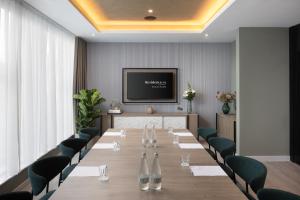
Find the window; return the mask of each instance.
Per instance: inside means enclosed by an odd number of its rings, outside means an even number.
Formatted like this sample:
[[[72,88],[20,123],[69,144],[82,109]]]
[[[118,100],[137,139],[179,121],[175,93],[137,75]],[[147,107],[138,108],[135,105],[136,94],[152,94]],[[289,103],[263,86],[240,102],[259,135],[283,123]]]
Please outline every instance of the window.
[[[7,0],[0,0],[0,110],[0,183],[14,175],[61,142],[63,140],[73,134],[73,105],[72,101],[73,87],[73,71],[75,40],[74,35],[57,26],[25,4],[19,1]]]

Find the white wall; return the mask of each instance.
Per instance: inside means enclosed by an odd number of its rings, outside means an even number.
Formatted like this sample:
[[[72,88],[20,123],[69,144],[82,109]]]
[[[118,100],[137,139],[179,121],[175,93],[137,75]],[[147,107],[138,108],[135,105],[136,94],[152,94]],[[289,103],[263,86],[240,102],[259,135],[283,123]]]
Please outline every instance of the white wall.
[[[238,99],[238,138],[240,149],[239,153],[243,155],[260,156],[285,156],[289,155],[289,33],[287,28],[240,28],[237,40],[237,88],[239,96]]]
[[[218,90],[231,90],[231,75],[233,59],[233,45],[229,43],[217,44],[200,44],[178,43],[90,43],[88,46],[88,79],[87,84],[89,88],[98,88],[103,94],[107,101],[104,105],[105,109],[113,99],[122,101],[122,68],[129,67],[175,67],[179,69],[178,91],[179,97],[179,104],[172,104],[154,105],[155,109],[162,112],[172,112],[177,111],[177,106],[182,106],[186,112],[186,101],[180,97],[188,82],[201,94],[194,100],[193,110],[200,114],[200,125],[207,127],[215,127],[215,113],[221,110],[221,104],[214,98]],[[123,105],[124,111],[139,112],[144,112],[147,105]]]

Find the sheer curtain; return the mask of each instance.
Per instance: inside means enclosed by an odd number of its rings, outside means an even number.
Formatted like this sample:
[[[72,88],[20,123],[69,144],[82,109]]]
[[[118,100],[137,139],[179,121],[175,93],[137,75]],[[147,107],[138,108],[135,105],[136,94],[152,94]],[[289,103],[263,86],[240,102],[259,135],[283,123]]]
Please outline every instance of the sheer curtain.
[[[18,144],[19,138],[18,107],[19,109],[18,94],[18,78],[20,47],[19,49],[20,33],[20,9],[19,4],[17,4],[13,1],[6,1],[0,0],[0,92],[0,164],[0,183],[7,179],[9,177],[17,173],[19,169],[19,146]]]
[[[73,106],[72,102],[75,37],[27,5],[19,1],[9,0],[0,0],[0,92],[0,183],[30,164],[35,160],[57,145],[64,139],[73,134]]]

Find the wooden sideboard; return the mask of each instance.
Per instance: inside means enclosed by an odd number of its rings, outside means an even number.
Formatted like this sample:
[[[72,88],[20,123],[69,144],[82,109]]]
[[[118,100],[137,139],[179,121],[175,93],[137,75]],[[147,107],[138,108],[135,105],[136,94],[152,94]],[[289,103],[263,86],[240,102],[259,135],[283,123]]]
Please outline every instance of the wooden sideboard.
[[[226,114],[226,115],[222,113],[217,113],[216,116],[216,128],[218,132],[218,136],[227,138],[232,140],[236,142],[236,124],[235,126],[236,120],[236,115],[234,114]]]
[[[167,113],[155,113],[151,114],[143,113],[135,113],[130,113],[115,114],[101,113],[101,129],[103,133],[110,128],[143,128],[147,124],[154,124],[158,128],[167,129],[168,127],[172,127],[176,129],[189,129],[197,137],[197,131],[199,119],[198,118],[198,114],[194,113],[185,113],[181,112]]]

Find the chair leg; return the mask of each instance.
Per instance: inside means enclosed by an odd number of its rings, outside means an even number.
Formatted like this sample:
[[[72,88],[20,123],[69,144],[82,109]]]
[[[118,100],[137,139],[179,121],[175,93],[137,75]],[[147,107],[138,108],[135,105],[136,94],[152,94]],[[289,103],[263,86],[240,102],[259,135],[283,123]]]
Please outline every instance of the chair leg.
[[[249,192],[248,183],[246,181],[246,192],[248,195]]]
[[[81,149],[79,152],[78,164],[80,162],[81,158]]]
[[[62,171],[59,176],[58,187],[59,187],[62,182]]]
[[[50,192],[49,191],[49,183],[48,181],[46,188],[46,193]]]
[[[218,159],[217,152],[218,151],[214,150],[215,154],[215,159],[218,163]]]
[[[233,170],[233,180],[235,184],[237,183],[236,180],[235,172]]]

